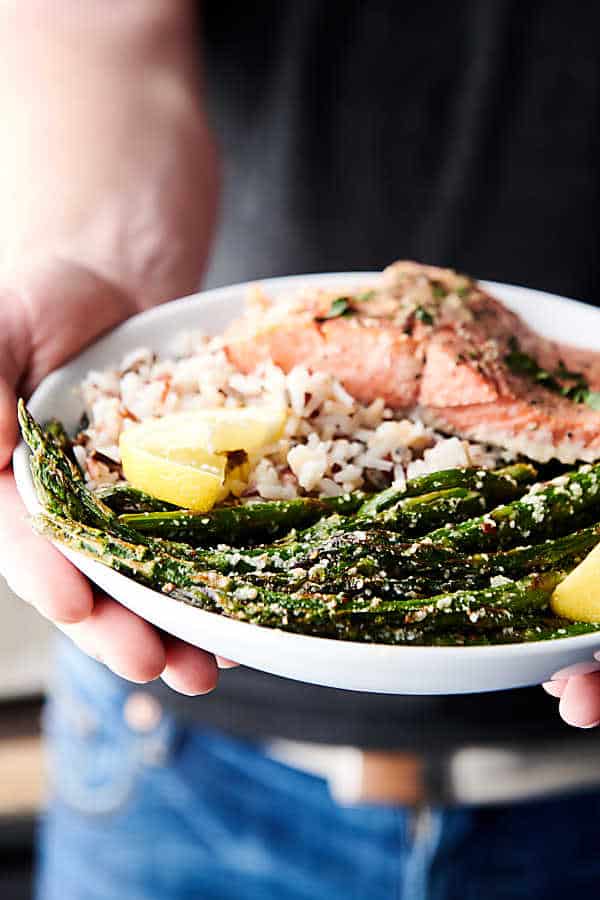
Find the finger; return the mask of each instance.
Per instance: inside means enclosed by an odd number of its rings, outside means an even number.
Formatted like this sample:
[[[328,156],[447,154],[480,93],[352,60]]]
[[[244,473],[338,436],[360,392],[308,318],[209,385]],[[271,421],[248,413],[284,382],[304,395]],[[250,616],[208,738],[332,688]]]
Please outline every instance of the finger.
[[[0,469],[4,469],[9,464],[12,452],[16,444],[17,438],[16,399],[12,388],[4,378],[0,378]]]
[[[561,679],[559,680],[554,680],[546,682],[542,684],[543,689],[550,695],[556,698],[560,698],[564,691],[568,679]]]
[[[88,581],[72,564],[68,562],[50,542],[35,533],[26,517],[26,511],[18,495],[11,470],[0,471],[0,570],[15,593],[42,613],[46,617],[58,623],[71,623],[80,621],[90,615],[93,605],[92,591]]]
[[[218,672],[216,662],[213,655],[177,639],[171,638],[165,638],[166,656],[166,666],[162,674],[162,680],[175,691],[190,696],[208,693],[216,687],[218,679]]]
[[[228,669],[237,667],[241,664],[221,656],[216,656],[215,658],[219,669]]]
[[[600,673],[596,672],[588,674],[570,677],[563,690],[559,706],[559,712],[566,723],[575,727],[586,728],[600,724]]]
[[[154,627],[106,595],[100,593],[95,599],[93,610],[86,620],[75,624],[60,626],[62,631],[75,642],[82,651],[99,660],[119,676],[133,682],[144,683],[156,679],[163,671],[166,661],[165,649],[158,633]]]

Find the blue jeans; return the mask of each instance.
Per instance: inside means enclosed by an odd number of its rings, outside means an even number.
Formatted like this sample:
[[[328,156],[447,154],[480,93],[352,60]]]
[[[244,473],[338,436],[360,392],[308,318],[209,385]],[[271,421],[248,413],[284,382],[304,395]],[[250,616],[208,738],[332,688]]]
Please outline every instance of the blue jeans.
[[[515,900],[564,900],[564,896],[596,896],[600,894],[600,798],[597,794],[507,807],[435,809],[417,817],[406,808],[341,807],[333,801],[323,780],[288,767],[264,755],[258,746],[176,721],[167,713],[143,730],[132,731],[123,717],[124,702],[133,688],[66,645],[60,651],[56,688],[46,718],[54,796],[40,830],[38,900],[392,900]]]

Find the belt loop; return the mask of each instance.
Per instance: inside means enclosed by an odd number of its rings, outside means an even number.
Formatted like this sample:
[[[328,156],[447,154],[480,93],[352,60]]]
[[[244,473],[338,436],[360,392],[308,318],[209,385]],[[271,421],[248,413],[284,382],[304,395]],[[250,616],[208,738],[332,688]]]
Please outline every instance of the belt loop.
[[[349,747],[342,747],[339,751],[335,766],[328,777],[328,786],[333,799],[341,805],[354,805],[361,802],[363,789],[364,771],[364,754],[359,748]]]

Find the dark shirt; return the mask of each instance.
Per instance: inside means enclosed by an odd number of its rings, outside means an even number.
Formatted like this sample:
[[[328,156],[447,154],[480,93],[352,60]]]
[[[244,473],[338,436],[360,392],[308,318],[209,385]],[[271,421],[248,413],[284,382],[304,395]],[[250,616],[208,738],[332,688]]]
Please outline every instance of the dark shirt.
[[[451,266],[474,275],[544,289],[593,302],[600,300],[599,190],[600,96],[599,14],[595,4],[577,4],[569,9],[559,0],[436,0],[420,3],[397,0],[303,0],[241,4],[218,1],[204,3],[205,62],[211,108],[226,168],[221,226],[208,282],[210,286],[274,275],[379,268],[400,257]],[[484,695],[426,698],[360,694],[313,687],[244,670],[225,672],[218,690],[208,698],[179,702],[182,710],[200,721],[252,736],[268,735],[375,746],[412,746],[442,749],[463,742],[558,736],[567,732],[550,700],[539,688]]]

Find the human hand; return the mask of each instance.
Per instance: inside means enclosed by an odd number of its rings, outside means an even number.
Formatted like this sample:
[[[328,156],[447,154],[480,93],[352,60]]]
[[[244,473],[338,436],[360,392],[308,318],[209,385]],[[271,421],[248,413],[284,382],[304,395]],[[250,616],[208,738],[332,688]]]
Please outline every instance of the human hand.
[[[575,727],[584,728],[592,728],[600,725],[600,670],[570,675],[547,682],[543,686],[544,690],[552,696],[559,699],[559,713],[566,723]]]
[[[43,377],[104,331],[114,326],[134,310],[132,301],[115,287],[82,266],[62,262],[53,262],[19,277],[20,285],[2,293],[0,306],[0,346],[0,569],[12,590],[52,621],[85,652],[100,660],[119,675],[136,682],[145,682],[160,676],[175,689],[187,694],[202,693],[213,688],[217,680],[217,665],[211,655],[175,639],[162,635],[153,627],[107,596],[96,592],[86,578],[47,541],[33,532],[16,489],[9,463],[16,437],[15,388],[27,395]]]
[[[217,190],[216,157],[201,104],[194,35],[195,5],[189,0],[162,0],[150,6],[139,0],[127,0],[118,16],[104,4],[62,4],[58,10],[40,2],[24,4],[11,0],[0,11],[0,54],[9,73],[0,85],[0,102],[9,139],[0,146],[0,570],[13,590],[52,621],[84,650],[127,679],[141,683],[161,676],[172,688],[191,695],[213,689],[217,680],[217,662],[212,655],[164,635],[107,596],[100,594],[49,542],[35,535],[26,519],[9,466],[17,433],[15,394],[28,395],[43,377],[101,334],[137,311],[196,289],[204,266],[214,220]]]

